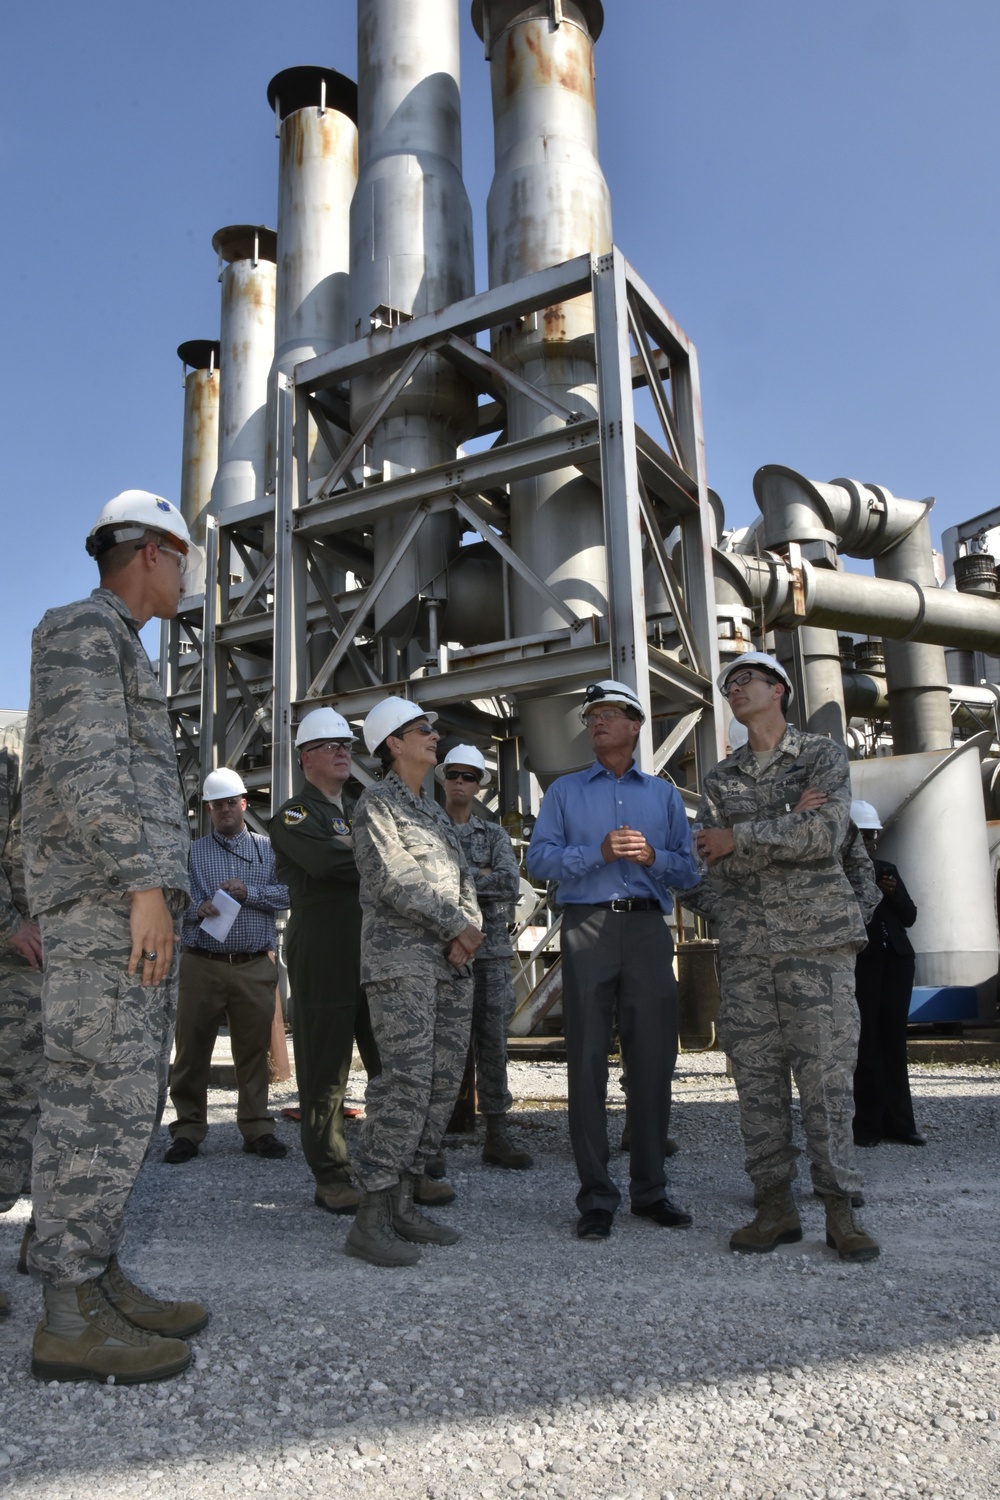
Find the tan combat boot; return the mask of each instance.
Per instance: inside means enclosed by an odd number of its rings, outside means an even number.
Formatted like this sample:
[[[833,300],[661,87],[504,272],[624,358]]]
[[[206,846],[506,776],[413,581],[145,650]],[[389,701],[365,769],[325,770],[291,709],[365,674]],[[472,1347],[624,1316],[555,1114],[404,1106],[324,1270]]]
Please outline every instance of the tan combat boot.
[[[392,1228],[401,1239],[411,1243],[419,1244],[454,1245],[462,1236],[451,1227],[439,1224],[420,1212],[414,1205],[414,1188],[419,1179],[410,1174],[404,1174],[392,1199]]]
[[[35,1330],[32,1353],[31,1373],[44,1381],[105,1381],[113,1376],[115,1384],[135,1384],[162,1380],[180,1374],[191,1365],[192,1353],[183,1341],[146,1332],[128,1321],[109,1303],[95,1279],[78,1286],[65,1288],[43,1287],[44,1317]]]
[[[30,1217],[23,1233],[19,1249],[17,1264],[17,1273],[25,1275],[29,1274],[27,1255],[29,1243],[34,1231],[35,1226],[33,1217]]]
[[[177,1339],[185,1339],[203,1329],[209,1322],[210,1314],[204,1306],[194,1301],[172,1301],[158,1298],[140,1288],[125,1275],[115,1257],[112,1257],[105,1272],[98,1279],[98,1285],[110,1304],[131,1324],[145,1331]]]
[[[880,1253],[880,1247],[864,1230],[854,1214],[849,1196],[826,1195],[824,1199],[826,1208],[826,1242],[828,1247],[837,1249],[840,1259],[849,1262],[866,1262],[876,1259]]]
[[[327,1182],[316,1182],[314,1200],[315,1205],[333,1214],[351,1215],[355,1213],[362,1197],[360,1191],[349,1180],[335,1180]]]
[[[483,1162],[514,1170],[525,1170],[531,1168],[533,1164],[532,1157],[525,1151],[517,1149],[510,1140],[506,1128],[506,1116],[502,1114],[490,1114],[485,1116],[486,1124],[486,1135],[482,1157]]]
[[[349,1232],[345,1244],[345,1254],[364,1260],[373,1265],[391,1267],[416,1265],[420,1258],[420,1252],[415,1246],[401,1239],[395,1231],[392,1224],[393,1200],[399,1189],[395,1186],[376,1192],[362,1192],[354,1223]]]
[[[443,1179],[436,1180],[425,1173],[416,1178],[414,1188],[414,1201],[421,1206],[430,1207],[442,1207],[455,1201],[456,1193],[450,1183]]]
[[[751,1223],[734,1232],[730,1239],[730,1249],[739,1253],[770,1253],[778,1244],[799,1242],[802,1238],[800,1219],[788,1183],[783,1183],[762,1192],[755,1216]]]

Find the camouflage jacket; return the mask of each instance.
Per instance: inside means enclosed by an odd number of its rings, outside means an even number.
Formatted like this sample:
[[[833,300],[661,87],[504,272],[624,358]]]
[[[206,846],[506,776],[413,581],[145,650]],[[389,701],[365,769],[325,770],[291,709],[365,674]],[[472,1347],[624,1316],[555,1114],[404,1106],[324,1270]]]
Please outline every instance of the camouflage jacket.
[[[21,827],[20,749],[23,745],[24,726],[20,723],[7,728],[2,734],[3,743],[0,747],[0,952],[17,932],[23,918],[29,914],[24,878],[21,845]]]
[[[276,878],[288,886],[292,911],[300,911],[308,907],[330,905],[331,900],[341,901],[352,896],[356,904],[359,879],[353,846],[352,829],[356,800],[345,790],[342,796],[343,813],[321,790],[307,782],[300,791],[280,807],[269,822],[269,831],[276,858]]]
[[[138,636],[138,627],[119,595],[100,587],[87,599],[48,611],[32,634],[31,689],[23,777],[23,832],[26,881],[32,913],[36,914],[102,889],[118,895],[152,887],[188,894],[189,829],[171,727],[163,695]]]
[[[362,903],[362,981],[366,982],[433,970],[438,977],[454,978],[458,971],[444,957],[451,940],[468,925],[482,926],[472,877],[453,823],[433,799],[415,795],[395,772],[389,772],[383,781],[365,790],[357,804],[353,829]]]
[[[474,812],[467,822],[454,826],[473,877],[477,897],[482,913],[484,941],[476,956],[476,960],[511,956],[513,952],[508,926],[514,916],[514,907],[520,892],[520,872],[509,836],[501,825],[479,817]]]
[[[846,753],[835,741],[788,726],[770,762],[762,771],[748,743],[706,775],[697,817],[707,828],[731,828],[736,850],[709,868],[699,886],[678,894],[684,905],[717,922],[722,955],[789,953],[836,947],[862,947],[866,939],[860,908],[839,855],[846,836],[852,792]],[[792,809],[809,786],[826,793],[829,800],[820,808],[796,814]]]

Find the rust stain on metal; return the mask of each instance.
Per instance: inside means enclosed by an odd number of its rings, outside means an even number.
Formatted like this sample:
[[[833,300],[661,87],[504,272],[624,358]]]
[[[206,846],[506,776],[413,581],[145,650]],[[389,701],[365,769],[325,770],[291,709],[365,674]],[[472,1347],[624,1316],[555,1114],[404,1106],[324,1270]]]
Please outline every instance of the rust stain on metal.
[[[567,338],[567,324],[565,304],[561,303],[547,306],[543,312],[543,337],[546,342],[564,342]]]

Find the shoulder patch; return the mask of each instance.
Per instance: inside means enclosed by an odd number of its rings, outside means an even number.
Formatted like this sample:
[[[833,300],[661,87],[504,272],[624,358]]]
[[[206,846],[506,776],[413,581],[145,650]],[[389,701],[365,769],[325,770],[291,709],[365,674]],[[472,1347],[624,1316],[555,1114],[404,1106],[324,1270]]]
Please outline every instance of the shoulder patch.
[[[336,816],[333,820],[332,827],[334,834],[342,836],[349,836],[351,832],[351,825],[349,821]]]
[[[285,809],[283,813],[283,821],[286,826],[295,826],[305,820],[308,816],[308,809],[301,804],[293,804]]]

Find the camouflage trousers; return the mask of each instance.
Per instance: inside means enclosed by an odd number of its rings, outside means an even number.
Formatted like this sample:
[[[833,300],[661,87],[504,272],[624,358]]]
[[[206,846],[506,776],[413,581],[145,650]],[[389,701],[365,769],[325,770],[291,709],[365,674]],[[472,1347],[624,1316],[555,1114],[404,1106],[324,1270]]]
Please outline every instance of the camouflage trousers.
[[[29,1191],[32,1147],[38,1111],[38,1100],[43,1068],[41,1009],[42,971],[29,967],[28,962],[11,954],[0,959],[0,1212],[8,1211],[22,1193]]]
[[[177,949],[169,977],[158,986],[145,988],[125,971],[131,946],[127,903],[91,898],[52,909],[40,918],[45,960],[42,994],[45,1065],[32,1167],[32,1189],[35,1230],[28,1252],[30,1270],[55,1286],[78,1285],[101,1274],[121,1243],[127,1201],[163,1111],[177,991]]]
[[[722,962],[722,997],[718,1026],[719,1043],[730,1055],[739,1100],[746,1169],[758,1193],[794,1179],[799,1151],[792,1143],[791,1076],[797,1085],[813,1185],[821,1193],[849,1194],[858,1191],[863,1182],[853,1163],[853,1074],[857,1053],[859,1022],[854,987],[854,950],[845,948],[816,950],[793,954],[727,957]]]
[[[366,983],[372,1026],[383,1070],[368,1081],[366,1093],[366,1115],[361,1131],[357,1176],[366,1190],[376,1192],[396,1184],[404,1172],[421,1173],[428,1157],[436,1153],[455,1104],[469,1048],[473,982],[471,977],[440,978],[432,971]]]
[[[485,1115],[508,1113],[513,1101],[508,1088],[507,1067],[507,1031],[516,1003],[509,957],[481,958],[473,964],[474,990],[472,1016],[472,1039],[474,1051],[479,1112]]]

